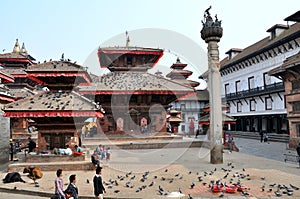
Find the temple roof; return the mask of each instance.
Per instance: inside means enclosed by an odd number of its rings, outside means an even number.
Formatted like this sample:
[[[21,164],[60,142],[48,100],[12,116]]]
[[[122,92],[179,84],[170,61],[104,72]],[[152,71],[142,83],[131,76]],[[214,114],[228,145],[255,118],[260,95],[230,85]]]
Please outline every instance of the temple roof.
[[[39,72],[37,71],[46,72],[86,72],[87,68],[72,62],[68,61],[48,61],[50,62],[46,62],[34,65],[29,66],[26,70],[28,72]]]
[[[3,111],[5,112],[4,116],[7,117],[61,117],[86,117],[84,116],[93,117],[103,117],[103,114],[101,112],[101,106],[79,94],[73,91],[69,92],[57,91],[59,92],[43,92],[31,97],[29,97],[11,103],[4,106]]]
[[[101,76],[99,76],[92,86],[84,86],[80,87],[79,91],[80,93],[91,92],[95,92],[99,94],[124,93],[136,94],[147,93],[153,93],[164,94],[168,93],[178,94],[183,93],[181,94],[186,94],[190,92],[194,92],[194,89],[192,87],[183,85],[174,81],[172,81],[160,76],[148,73],[134,72],[130,72],[126,73],[111,73]]]
[[[299,69],[300,63],[300,50],[298,53],[286,59],[281,66],[275,68],[269,71],[268,74],[271,75],[277,76],[280,75],[285,72],[289,69],[293,69],[292,68],[297,66]],[[297,70],[297,74],[298,72],[300,70]]]
[[[209,94],[208,90],[197,90],[197,91],[190,95],[179,98],[177,101],[179,100],[182,101],[209,101]]]
[[[11,94],[9,90],[4,84],[0,84],[0,99],[1,103],[5,103],[6,101],[6,103],[13,102],[15,99]]]
[[[27,73],[26,73],[24,68],[14,67],[10,67],[8,68],[4,68],[0,69],[0,72],[3,72],[9,74],[13,77],[15,78],[18,77],[27,77]]]
[[[124,47],[107,47],[98,49],[98,56],[101,68],[107,68],[111,71],[142,71],[144,72],[153,67],[159,60],[163,54],[163,49],[148,48],[138,47],[126,46]]]
[[[12,87],[9,89],[9,93],[15,98],[18,99],[22,99],[27,97],[32,96],[36,94],[36,92],[32,91],[32,90],[25,87],[21,88],[15,87],[17,88]]]
[[[91,78],[87,72],[87,68],[72,62],[64,60],[62,61],[63,60],[59,61],[53,61],[41,63],[36,65],[32,65],[28,67],[25,71],[28,73],[28,77],[34,81],[38,82],[40,84],[44,84],[51,87],[57,87],[61,84],[88,84],[88,86],[91,82]],[[50,77],[53,80],[49,80]]]
[[[175,69],[174,68],[171,72],[166,75],[166,77],[170,77],[171,78],[174,76],[184,76],[182,77],[186,78],[191,75],[192,75],[193,72],[188,70]]]
[[[2,83],[10,82],[14,82],[14,77],[9,73],[1,69],[0,70],[0,78]]]
[[[223,113],[222,114],[222,120],[224,124],[234,124],[236,123],[236,119],[235,119],[232,117]],[[209,125],[210,123],[210,114],[208,114],[204,116],[200,118],[199,117],[198,123],[201,124]]]
[[[225,58],[220,62],[221,68],[220,70],[224,69],[230,66],[240,62],[248,59],[259,54],[268,50],[270,50],[277,46],[281,45],[290,40],[292,40],[300,36],[300,23],[295,23],[285,30],[280,34],[271,40],[269,36],[261,40],[246,48],[241,52],[236,55],[231,59]]]

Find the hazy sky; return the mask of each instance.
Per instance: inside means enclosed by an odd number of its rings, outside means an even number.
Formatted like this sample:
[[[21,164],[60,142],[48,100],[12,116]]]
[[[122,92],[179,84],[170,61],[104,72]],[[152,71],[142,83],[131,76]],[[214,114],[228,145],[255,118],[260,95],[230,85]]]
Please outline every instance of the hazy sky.
[[[143,29],[161,29],[175,32],[188,38],[206,51],[206,44],[201,38],[199,33],[202,27],[201,21],[203,17],[204,10],[211,6],[210,12],[213,16],[217,14],[222,23],[224,34],[219,44],[221,59],[225,57],[225,52],[231,48],[244,48],[263,38],[268,36],[267,29],[276,24],[280,23],[287,24],[282,20],[300,9],[300,0],[294,0],[279,1],[259,0],[170,0],[86,0],[32,0],[20,1],[0,0],[1,12],[0,46],[1,52],[11,52],[17,37],[21,46],[24,41],[28,52],[39,61],[60,58],[62,53],[67,57],[81,64],[85,63],[86,59],[96,48],[117,35],[124,34],[124,41],[118,45],[125,45],[125,31],[132,32]],[[132,35],[131,40],[134,45],[140,46]],[[164,48],[164,46],[156,46],[143,46]]]

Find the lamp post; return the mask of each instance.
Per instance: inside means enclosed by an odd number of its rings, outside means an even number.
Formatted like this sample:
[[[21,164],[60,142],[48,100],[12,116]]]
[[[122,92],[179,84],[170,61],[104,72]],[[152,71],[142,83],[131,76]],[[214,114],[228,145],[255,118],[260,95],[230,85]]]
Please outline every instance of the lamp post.
[[[220,69],[218,43],[223,34],[223,30],[221,26],[221,21],[218,20],[217,15],[215,16],[215,20],[213,20],[209,12],[211,6],[204,12],[204,20],[202,21],[203,27],[201,31],[201,37],[208,45],[207,50],[208,48],[208,84],[209,92],[210,114],[210,139],[211,143],[210,160],[212,164],[223,164],[223,147],[222,138],[223,136],[222,121],[221,92],[221,81],[219,69]]]

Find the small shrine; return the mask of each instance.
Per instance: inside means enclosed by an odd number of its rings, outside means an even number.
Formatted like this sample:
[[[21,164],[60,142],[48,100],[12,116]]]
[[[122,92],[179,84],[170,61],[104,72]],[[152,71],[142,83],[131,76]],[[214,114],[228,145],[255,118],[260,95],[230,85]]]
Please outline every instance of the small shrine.
[[[178,132],[178,128],[179,124],[184,120],[182,120],[180,114],[181,116],[181,112],[176,110],[170,110],[169,113],[169,117],[167,118],[167,122],[170,124],[172,133],[177,134]]]

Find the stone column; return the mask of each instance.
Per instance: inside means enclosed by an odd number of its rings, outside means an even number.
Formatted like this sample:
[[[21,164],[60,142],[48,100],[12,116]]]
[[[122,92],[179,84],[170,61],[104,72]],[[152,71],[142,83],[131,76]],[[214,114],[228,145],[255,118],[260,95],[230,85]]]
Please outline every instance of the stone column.
[[[213,20],[209,12],[210,8],[205,11],[204,15],[203,28],[201,31],[201,36],[204,41],[208,44],[208,70],[209,74],[208,79],[209,97],[210,109],[210,139],[211,143],[210,160],[211,164],[223,164],[223,145],[222,141],[223,136],[222,119],[221,93],[221,81],[219,69],[220,69],[219,55],[218,44],[222,36],[223,30],[221,26],[221,22],[217,18]]]

